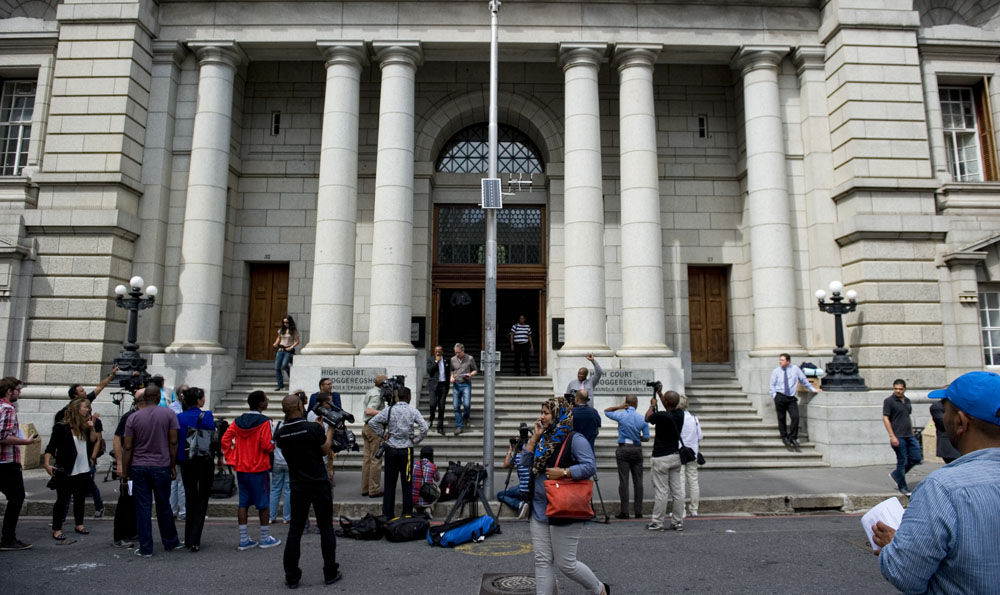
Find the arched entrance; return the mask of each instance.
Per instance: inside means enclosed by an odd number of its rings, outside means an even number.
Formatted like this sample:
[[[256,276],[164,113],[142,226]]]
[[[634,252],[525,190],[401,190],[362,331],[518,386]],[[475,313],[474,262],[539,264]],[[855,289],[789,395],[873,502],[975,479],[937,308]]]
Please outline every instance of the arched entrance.
[[[485,280],[485,212],[478,206],[478,185],[468,189],[470,203],[438,203],[433,209],[432,312],[431,335],[434,343],[443,345],[448,353],[455,342],[461,342],[478,361],[484,342]],[[501,354],[500,374],[513,373],[513,354],[510,348],[509,331],[522,314],[532,328],[532,338],[535,348],[531,358],[532,374],[545,373],[545,328],[546,238],[547,220],[545,204],[506,204],[497,216],[497,346]],[[445,144],[435,164],[440,180],[452,173],[457,178],[469,179],[459,174],[485,173],[487,154],[487,125],[482,122],[459,131]],[[544,173],[539,151],[522,132],[502,125],[499,129],[498,169],[504,178],[509,174],[531,175]]]

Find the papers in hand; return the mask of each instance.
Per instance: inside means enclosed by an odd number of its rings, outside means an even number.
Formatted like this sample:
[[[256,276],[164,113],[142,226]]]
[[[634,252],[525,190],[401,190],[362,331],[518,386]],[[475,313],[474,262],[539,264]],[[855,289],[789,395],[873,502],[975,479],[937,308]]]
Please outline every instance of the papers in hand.
[[[872,527],[880,521],[886,525],[894,529],[898,529],[904,513],[904,509],[896,497],[892,497],[876,505],[862,517],[861,522],[873,551],[879,551],[881,548],[873,541],[873,532]]]

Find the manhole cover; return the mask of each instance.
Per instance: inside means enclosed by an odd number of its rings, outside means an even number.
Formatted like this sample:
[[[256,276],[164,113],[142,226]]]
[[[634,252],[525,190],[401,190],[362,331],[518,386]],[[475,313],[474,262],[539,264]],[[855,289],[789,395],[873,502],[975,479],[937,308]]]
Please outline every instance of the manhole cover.
[[[480,595],[529,595],[535,593],[535,579],[533,575],[510,574],[484,574],[480,591]]]

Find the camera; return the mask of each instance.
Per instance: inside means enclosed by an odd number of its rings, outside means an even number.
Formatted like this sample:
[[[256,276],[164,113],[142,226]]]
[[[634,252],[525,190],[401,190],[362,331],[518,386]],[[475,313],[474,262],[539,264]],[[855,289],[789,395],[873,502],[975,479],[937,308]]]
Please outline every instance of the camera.
[[[519,436],[510,438],[510,445],[516,450],[514,451],[520,450],[523,445],[527,443],[530,431],[529,427],[526,423],[522,422],[519,427]]]
[[[356,441],[356,437],[352,431],[346,428],[345,423],[353,423],[355,420],[354,416],[348,412],[335,407],[328,408],[317,405],[312,411],[330,426],[334,428],[333,441],[332,439],[331,449],[335,454],[345,450],[350,451],[358,451],[359,448]]]
[[[383,441],[379,446],[379,447],[374,455],[375,459],[381,459],[384,455],[387,448],[387,442]]]
[[[658,381],[653,380],[655,381],[650,381],[645,383],[645,386],[653,388],[654,390],[658,390],[662,388],[662,382]]]
[[[396,403],[397,399],[398,391],[405,386],[405,375],[394,375],[386,378],[381,388],[381,397],[387,406],[390,406]]]

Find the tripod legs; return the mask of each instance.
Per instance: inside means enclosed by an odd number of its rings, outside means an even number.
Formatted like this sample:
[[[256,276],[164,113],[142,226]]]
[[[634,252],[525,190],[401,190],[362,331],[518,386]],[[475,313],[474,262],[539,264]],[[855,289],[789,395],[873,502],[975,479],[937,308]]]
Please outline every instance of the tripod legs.
[[[606,508],[600,488],[598,475],[596,471],[592,478],[594,482],[601,506],[601,510],[604,516],[604,521],[596,521],[598,522],[602,522],[606,524],[610,523],[610,518],[607,512]],[[597,513],[595,507],[595,520],[600,516]],[[593,507],[593,501],[591,501],[592,509]]]

